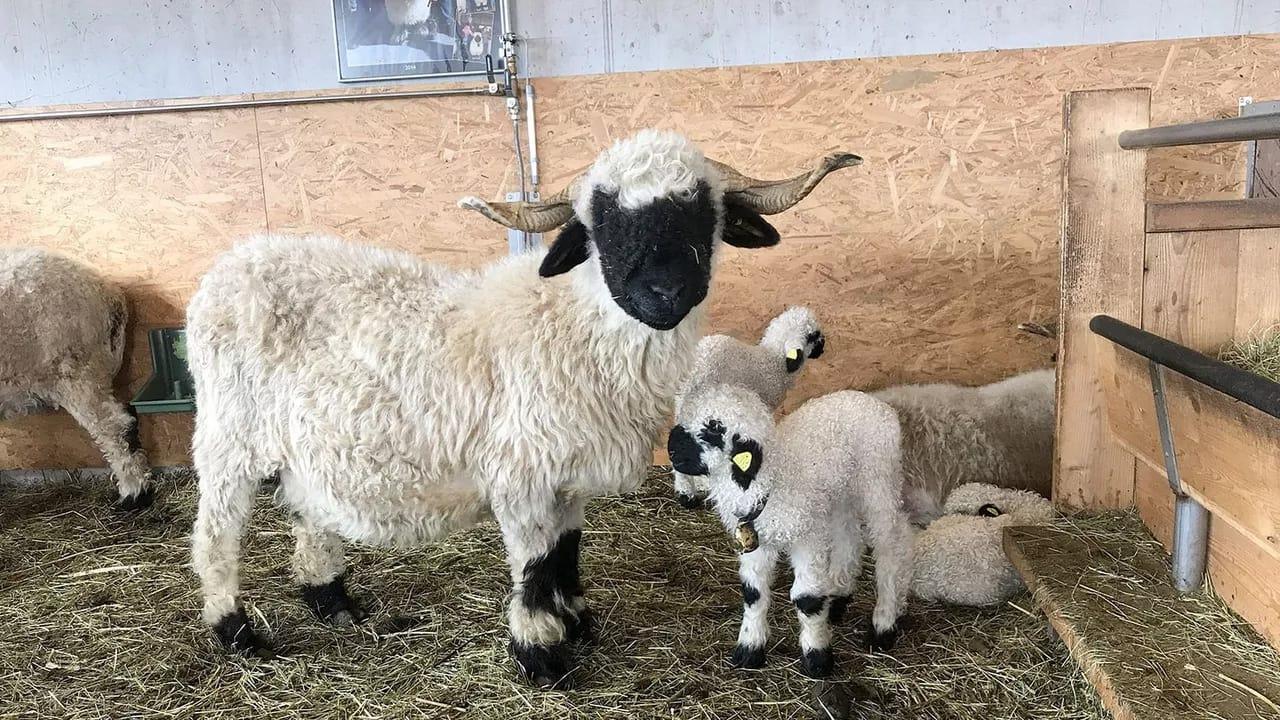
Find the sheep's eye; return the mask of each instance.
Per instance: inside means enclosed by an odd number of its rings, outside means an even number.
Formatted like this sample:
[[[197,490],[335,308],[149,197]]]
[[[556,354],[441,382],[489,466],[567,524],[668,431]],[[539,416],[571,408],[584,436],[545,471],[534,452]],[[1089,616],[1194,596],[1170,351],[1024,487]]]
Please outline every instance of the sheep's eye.
[[[724,425],[717,420],[713,419],[706,422],[699,434],[700,440],[708,446],[723,449],[724,445],[724,438],[726,431]]]
[[[981,506],[978,510],[978,515],[984,517],[1000,517],[1003,513],[996,505],[988,503]]]

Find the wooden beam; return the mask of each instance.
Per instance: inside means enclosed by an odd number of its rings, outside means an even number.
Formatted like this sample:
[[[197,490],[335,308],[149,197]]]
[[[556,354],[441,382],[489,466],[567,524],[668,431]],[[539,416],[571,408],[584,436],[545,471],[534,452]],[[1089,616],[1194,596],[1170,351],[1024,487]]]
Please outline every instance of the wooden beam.
[[[1100,360],[1109,343],[1091,334],[1086,324],[1094,314],[1104,313],[1138,326],[1141,320],[1145,231],[1144,227],[1146,151],[1120,149],[1117,139],[1121,131],[1150,126],[1150,91],[1142,88],[1069,93],[1064,106],[1062,281],[1054,489],[1055,504],[1068,509],[1127,507],[1132,504],[1135,460],[1112,440],[1106,428],[1101,391]]]
[[[1162,203],[1149,203],[1146,207],[1146,232],[1151,233],[1182,232],[1263,228],[1280,228],[1280,198],[1257,198],[1251,199]]]

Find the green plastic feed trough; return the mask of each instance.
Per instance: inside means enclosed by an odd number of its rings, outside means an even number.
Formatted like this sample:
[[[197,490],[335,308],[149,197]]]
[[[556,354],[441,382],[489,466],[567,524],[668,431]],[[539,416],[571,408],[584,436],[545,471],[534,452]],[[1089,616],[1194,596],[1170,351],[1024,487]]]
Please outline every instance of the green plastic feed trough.
[[[149,342],[154,371],[152,376],[140,392],[133,399],[129,405],[139,414],[195,412],[194,384],[186,360],[186,336],[184,328],[152,329],[149,333]]]

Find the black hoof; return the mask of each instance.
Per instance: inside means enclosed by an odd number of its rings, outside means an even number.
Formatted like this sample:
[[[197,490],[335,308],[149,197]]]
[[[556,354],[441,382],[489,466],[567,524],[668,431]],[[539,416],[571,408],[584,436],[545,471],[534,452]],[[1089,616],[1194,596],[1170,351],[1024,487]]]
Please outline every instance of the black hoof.
[[[574,643],[587,644],[594,644],[596,638],[594,613],[588,608],[584,608],[575,618],[570,617],[566,619],[569,640]]]
[[[869,625],[867,631],[867,645],[870,650],[876,652],[885,652],[893,648],[898,638],[899,632],[899,626],[896,624],[883,632],[875,630],[874,626]]]
[[[832,673],[834,666],[833,654],[829,648],[805,650],[801,655],[801,670],[807,677],[819,679],[829,677]]]
[[[677,493],[676,499],[680,506],[688,510],[697,510],[704,507],[704,500],[699,496]]]
[[[735,668],[744,669],[756,669],[764,667],[766,659],[766,652],[764,646],[754,647],[738,644],[735,647],[730,657],[730,665]]]
[[[154,486],[147,486],[136,494],[128,496],[120,496],[115,505],[116,509],[123,512],[129,512],[140,511],[151,506],[154,500]]]
[[[528,644],[512,641],[511,652],[521,675],[533,685],[546,689],[567,689],[572,686],[568,676],[567,651],[563,643],[549,646]]]
[[[850,600],[850,596],[833,596],[830,600],[828,614],[829,622],[833,624],[839,624],[843,622],[846,616],[847,610]]]
[[[249,620],[243,608],[237,608],[234,612],[227,614],[213,626],[214,633],[223,646],[235,653],[248,657],[256,657],[260,659],[270,659],[275,656],[271,649],[253,630]]]
[[[369,616],[350,596],[346,590],[343,577],[338,577],[328,583],[320,585],[301,585],[300,592],[304,604],[314,612],[321,620],[334,625],[353,625],[364,621]]]

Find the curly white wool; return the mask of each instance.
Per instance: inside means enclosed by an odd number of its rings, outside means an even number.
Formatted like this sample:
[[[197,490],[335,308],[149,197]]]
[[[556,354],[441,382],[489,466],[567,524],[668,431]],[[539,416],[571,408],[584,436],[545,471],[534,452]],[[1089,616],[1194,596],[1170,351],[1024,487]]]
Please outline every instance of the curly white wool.
[[[134,444],[135,421],[113,395],[112,382],[120,367],[126,339],[127,307],[123,293],[86,267],[61,256],[38,249],[0,249],[0,397],[0,419],[22,415],[45,406],[61,407],[72,415],[102,451],[115,476],[122,506],[130,508],[149,500],[150,477],[145,455]]]
[[[807,671],[829,672],[830,616],[851,594],[867,544],[874,549],[877,598],[871,622],[878,637],[891,638],[905,606],[911,575],[911,528],[901,500],[900,440],[893,409],[869,395],[853,391],[838,392],[810,400],[775,426],[770,409],[749,389],[719,385],[691,395],[676,420],[699,440],[712,498],[725,527],[733,533],[741,519],[762,508],[753,522],[760,549],[742,555],[739,571],[744,588],[744,616],[735,657],[762,653],[767,636],[768,589],[778,557],[788,555],[796,573],[791,592],[802,625],[801,644]],[[723,426],[720,448],[705,430]]]
[[[918,599],[967,606],[986,606],[1000,603],[1025,589],[1023,582],[1003,551],[1002,536],[1004,527],[1045,524],[1055,516],[1052,505],[1047,499],[1033,492],[998,487],[982,483],[970,483],[958,487],[947,497],[944,514],[918,533],[915,540],[912,594]],[[980,516],[979,511],[986,505],[993,505],[1001,514],[994,517]]]
[[[619,140],[601,153],[585,177],[586,191],[580,193],[575,202],[575,213],[580,218],[590,218],[591,187],[617,193],[620,206],[627,209],[639,208],[658,198],[670,196],[690,197],[700,182],[708,184],[718,203],[722,193],[722,182],[719,173],[712,170],[702,153],[683,136],[675,132],[652,129],[645,129],[626,139]]]
[[[1047,369],[1024,373],[982,387],[964,387],[947,384],[908,385],[888,388],[871,393],[895,408],[902,424],[905,499],[914,524],[925,525],[941,515],[943,499],[962,483],[977,482],[1050,494],[1052,467],[1055,396],[1055,370]]]
[[[794,306],[784,311],[770,321],[758,344],[747,344],[731,336],[719,334],[704,337],[699,342],[693,367],[676,399],[676,412],[682,407],[683,398],[704,388],[722,384],[743,387],[757,394],[771,410],[776,410],[797,379],[808,358],[818,356],[815,344],[822,335],[816,316],[808,307]],[[704,476],[690,476],[677,471],[673,473],[675,490],[683,505],[693,507],[706,491]],[[788,359],[792,356],[793,369],[788,369]]]

